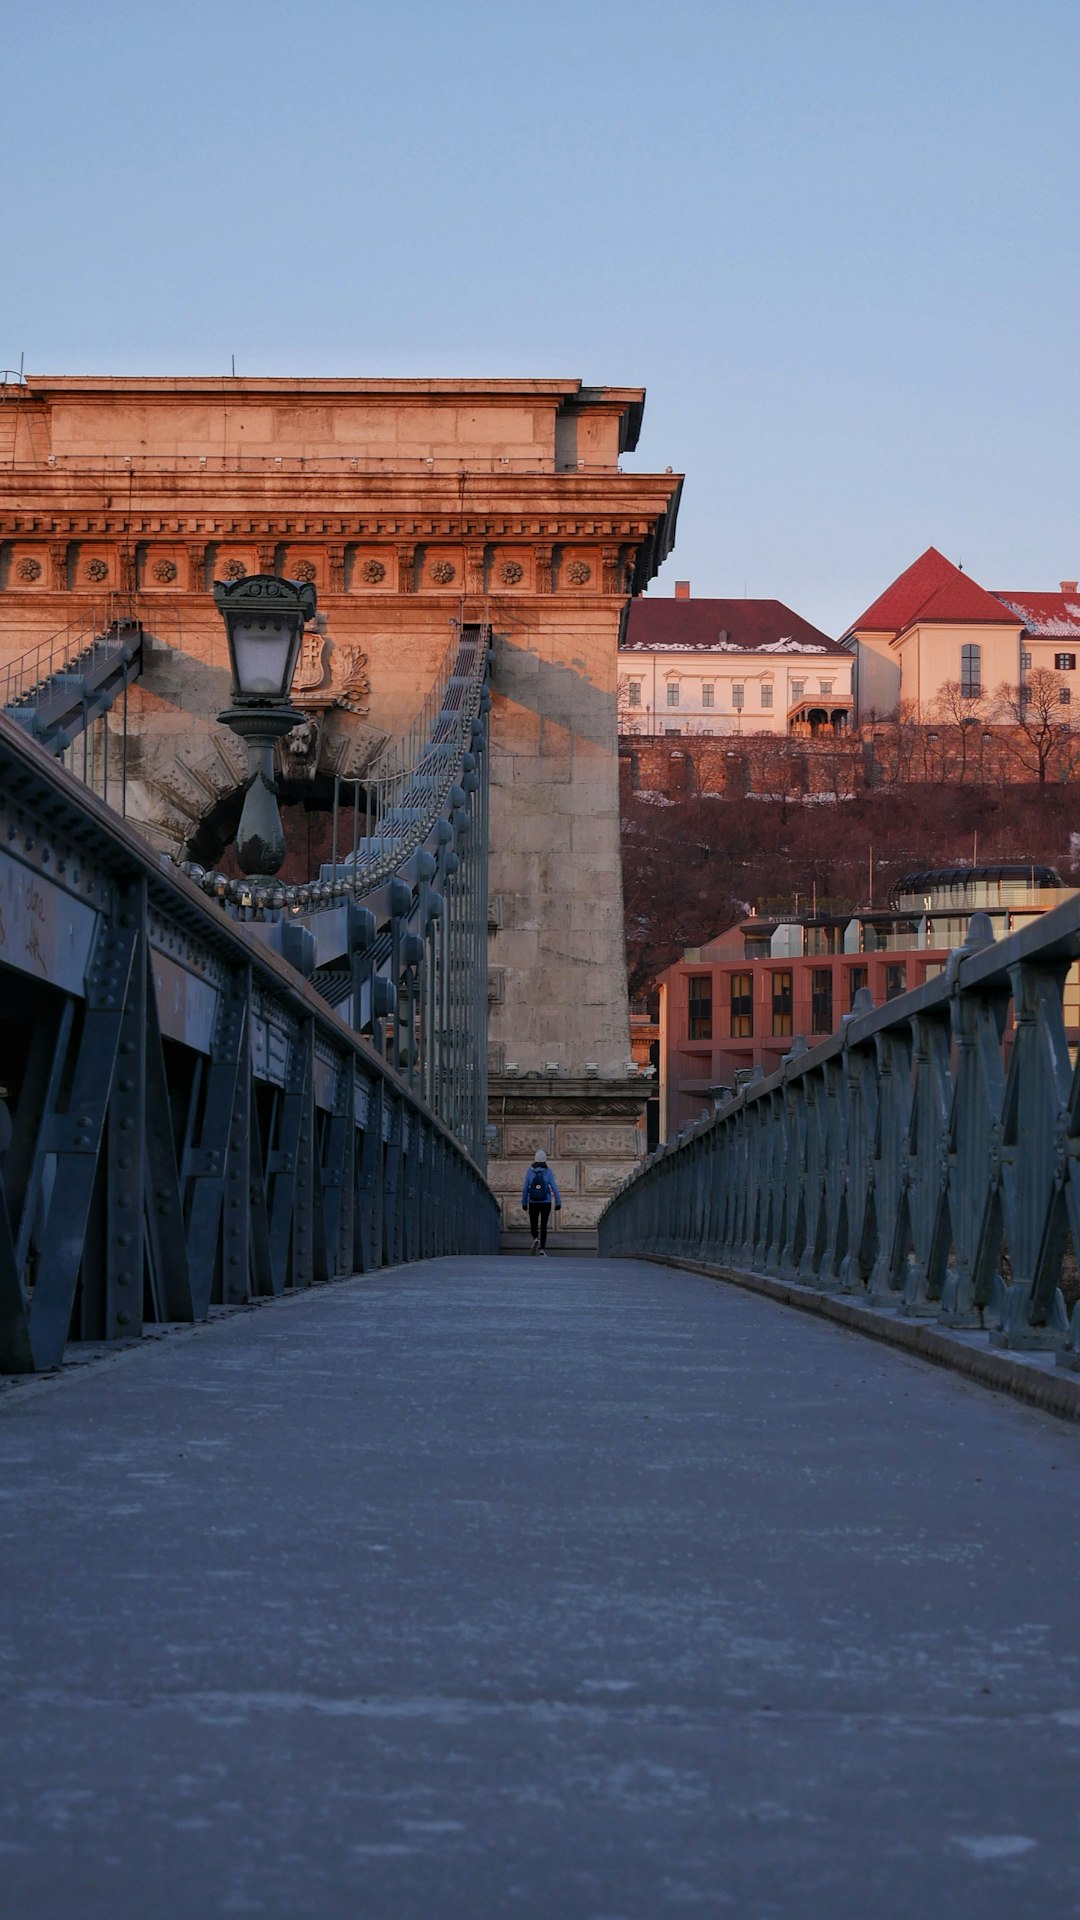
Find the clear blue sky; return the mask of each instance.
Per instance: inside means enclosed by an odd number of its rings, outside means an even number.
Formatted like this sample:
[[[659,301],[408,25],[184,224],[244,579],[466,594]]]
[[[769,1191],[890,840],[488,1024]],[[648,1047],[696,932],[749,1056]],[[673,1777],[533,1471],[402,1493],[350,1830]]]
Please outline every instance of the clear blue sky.
[[[2,25],[5,257],[0,299],[0,362],[39,372],[222,372],[259,373],[568,375],[649,389],[639,465],[687,472],[678,546],[653,592],[689,576],[695,593],[776,595],[835,633],[931,541],[989,586],[1044,588],[1079,572],[1078,423],[1080,0],[673,0],[669,2],[381,0],[194,0],[168,6],[149,0],[49,0],[17,8],[8,1]]]

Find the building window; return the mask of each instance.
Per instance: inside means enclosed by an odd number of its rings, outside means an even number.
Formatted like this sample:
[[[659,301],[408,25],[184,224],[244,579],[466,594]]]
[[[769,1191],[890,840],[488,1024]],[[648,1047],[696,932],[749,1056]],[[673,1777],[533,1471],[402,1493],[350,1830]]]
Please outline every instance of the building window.
[[[1061,672],[1073,672],[1076,667],[1076,653],[1057,653],[1055,657],[1055,670]]]
[[[892,963],[885,966],[885,978],[886,1000],[890,1000],[903,994],[906,990],[906,963]]]
[[[834,683],[832,679],[819,679],[819,691],[821,696],[826,698],[831,697]]]
[[[714,692],[714,687],[712,683],[703,683],[702,692],[702,703],[703,707],[711,708],[715,705]]]
[[[772,1032],[774,1036],[788,1036],[792,1034],[793,996],[793,976],[791,970],[775,971],[771,974]]]
[[[688,1039],[693,1040],[709,1040],[712,1036],[712,981],[709,975],[689,977],[689,1018]]]
[[[804,928],[803,952],[808,955],[831,954],[837,952],[837,927],[833,925],[812,925]]]
[[[773,685],[769,682],[763,682],[761,686],[761,705],[762,709],[772,709],[773,705]]]
[[[1032,656],[1029,650],[1022,649],[1020,660],[1022,672],[1031,670],[1032,664]]]
[[[1071,689],[1066,686],[1059,688],[1058,695],[1059,704],[1067,706],[1071,704]]]
[[[805,694],[805,680],[793,680],[790,682],[790,689],[792,701],[795,702],[802,700]]]
[[[743,709],[745,701],[745,689],[743,683],[733,683],[732,690],[732,703],[734,708],[739,712]]]
[[[981,646],[975,643],[966,643],[961,648],[961,691],[963,696],[971,698],[980,698],[982,693],[981,670]]]
[[[667,705],[671,708],[678,707],[680,702],[680,692],[679,683],[675,681],[669,681],[667,684]]]
[[[864,966],[854,966],[849,969],[849,1010],[854,1010],[855,998],[858,991],[868,985],[868,969]]]
[[[831,1034],[833,1030],[833,978],[831,969],[816,969],[812,969],[812,1033],[817,1034]]]
[[[753,1036],[753,1016],[752,975],[748,973],[737,973],[730,976],[730,997],[731,1037],[745,1039]]]
[[[641,682],[630,680],[628,687],[628,703],[630,707],[640,707],[641,703]]]

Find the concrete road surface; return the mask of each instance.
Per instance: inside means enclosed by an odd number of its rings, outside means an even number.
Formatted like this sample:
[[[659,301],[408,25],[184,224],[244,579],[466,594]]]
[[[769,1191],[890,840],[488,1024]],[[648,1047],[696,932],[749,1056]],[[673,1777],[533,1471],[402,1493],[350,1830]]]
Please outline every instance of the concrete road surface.
[[[1080,1912],[1080,1431],[852,1334],[695,1276],[642,1263],[494,1258],[435,1262],[320,1291],[0,1395],[0,1912],[6,1920],[308,1920],[650,1920],[663,1915],[805,1920],[1057,1920]]]

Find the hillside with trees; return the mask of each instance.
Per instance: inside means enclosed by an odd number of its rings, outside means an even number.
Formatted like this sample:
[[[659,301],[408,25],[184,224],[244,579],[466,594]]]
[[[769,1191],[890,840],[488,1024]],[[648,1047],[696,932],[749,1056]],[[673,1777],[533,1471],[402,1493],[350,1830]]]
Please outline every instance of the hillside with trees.
[[[654,792],[623,792],[623,864],[629,979],[632,996],[646,992],[657,975],[689,946],[699,945],[745,916],[749,909],[786,910],[815,901],[821,910],[844,910],[869,905],[872,866],[873,904],[882,908],[900,875],[924,867],[1023,859],[1055,865],[1069,884],[1080,884],[1080,791],[1039,761],[1038,741],[1023,740],[1033,756],[1026,783],[987,784],[976,779],[969,759],[962,782],[956,777],[954,757],[964,744],[954,735],[949,742],[950,778],[895,778],[886,785],[839,788],[809,796],[773,789],[729,798],[711,791],[672,799]],[[923,730],[892,723],[889,740],[876,743],[880,758],[893,746],[913,761],[942,750]],[[967,744],[976,761],[981,741]]]

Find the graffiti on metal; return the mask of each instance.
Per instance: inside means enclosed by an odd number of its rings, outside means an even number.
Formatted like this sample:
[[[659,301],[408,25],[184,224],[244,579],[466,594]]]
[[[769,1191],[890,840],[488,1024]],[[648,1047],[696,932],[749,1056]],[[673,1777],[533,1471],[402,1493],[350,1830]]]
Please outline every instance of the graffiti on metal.
[[[58,882],[9,860],[0,874],[0,964],[28,970],[70,992],[81,988],[97,923],[96,911]]]

